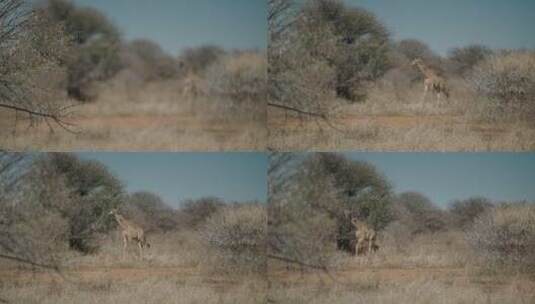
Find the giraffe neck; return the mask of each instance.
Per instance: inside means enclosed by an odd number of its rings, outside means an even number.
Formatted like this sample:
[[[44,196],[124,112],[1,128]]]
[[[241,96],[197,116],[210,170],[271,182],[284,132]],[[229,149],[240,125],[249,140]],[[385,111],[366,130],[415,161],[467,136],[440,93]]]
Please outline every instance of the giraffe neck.
[[[419,69],[427,78],[431,78],[436,76],[434,72],[422,63],[418,63],[417,65]]]
[[[115,218],[119,225],[120,226],[124,229],[125,229],[129,226],[128,225],[124,217],[118,214],[115,214]]]
[[[367,227],[366,223],[359,221],[355,221],[354,225],[357,230],[363,230],[367,229]]]

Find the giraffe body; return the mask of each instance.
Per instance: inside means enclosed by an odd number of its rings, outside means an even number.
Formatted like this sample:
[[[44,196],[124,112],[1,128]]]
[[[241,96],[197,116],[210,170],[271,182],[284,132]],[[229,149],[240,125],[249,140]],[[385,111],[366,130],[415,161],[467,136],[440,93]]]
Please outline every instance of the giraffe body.
[[[356,239],[355,251],[355,255],[361,255],[366,249],[366,254],[372,253],[372,250],[375,251],[379,248],[376,243],[376,234],[375,230],[371,228],[365,223],[354,218],[350,220],[356,229],[355,235]],[[363,246],[367,243],[366,247]]]
[[[434,70],[428,67],[420,58],[413,60],[412,65],[417,67],[424,76],[424,93],[422,101],[425,101],[426,96],[428,92],[432,92],[432,93],[436,94],[437,100],[440,100],[443,94],[447,99],[450,95],[449,93],[449,89],[445,79],[437,74]]]
[[[150,244],[147,242],[145,234],[143,229],[137,225],[132,222],[127,220],[120,214],[115,209],[110,212],[110,215],[113,215],[116,221],[121,229],[121,233],[123,240],[123,257],[125,256],[128,245],[131,241],[135,242],[139,249],[139,255],[142,259],[144,248],[150,248]]]

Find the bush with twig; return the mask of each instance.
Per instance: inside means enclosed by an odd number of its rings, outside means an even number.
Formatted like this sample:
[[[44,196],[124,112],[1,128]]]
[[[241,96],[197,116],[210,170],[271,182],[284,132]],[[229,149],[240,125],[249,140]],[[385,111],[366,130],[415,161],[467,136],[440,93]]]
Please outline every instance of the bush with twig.
[[[499,206],[477,218],[472,229],[467,232],[467,239],[472,246],[476,254],[479,254],[489,265],[504,266],[508,266],[518,270],[529,271],[535,270],[535,205],[527,203],[517,203],[513,204],[506,204]]]
[[[29,116],[31,124],[43,120],[65,127],[66,105],[63,100],[62,89],[67,76],[62,64],[70,58],[71,42],[71,37],[66,34],[64,25],[56,22],[47,14],[42,11],[34,9],[22,0],[1,0],[0,5],[0,56],[1,65],[0,70],[0,107],[14,111],[16,115],[20,113]]]
[[[505,52],[490,56],[475,67],[470,77],[470,82],[473,88],[491,101],[496,103],[498,110],[507,113],[521,113],[524,115],[533,115],[535,108],[535,53],[528,51],[514,51],[512,52]]]
[[[263,54],[255,52],[244,52],[225,56],[221,58],[216,62],[206,69],[206,75],[208,90],[213,96],[225,96],[237,101],[252,100],[250,101],[265,102],[267,94],[267,77],[266,73],[267,67],[267,60]]]
[[[256,272],[260,273],[266,270],[266,257],[267,215],[265,207],[257,203],[247,203],[233,206],[228,206],[213,215],[208,219],[202,232],[203,237],[207,245],[215,251],[218,267],[240,272]]]

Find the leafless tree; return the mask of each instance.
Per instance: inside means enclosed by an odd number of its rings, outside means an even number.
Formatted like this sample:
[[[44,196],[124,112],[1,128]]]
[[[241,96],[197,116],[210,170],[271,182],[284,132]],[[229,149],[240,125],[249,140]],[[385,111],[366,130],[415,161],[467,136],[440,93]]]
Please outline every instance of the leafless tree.
[[[54,84],[60,82],[64,75],[61,66],[67,56],[70,43],[70,39],[64,34],[62,25],[51,21],[44,12],[34,9],[31,2],[20,0],[0,0],[0,60],[2,64],[0,68],[0,107],[9,111],[14,111],[16,122],[19,118],[19,114],[26,114],[20,118],[27,117],[32,125],[43,120],[53,130],[54,125],[70,131],[72,126],[66,120],[71,113],[72,106],[67,104],[61,96],[61,91]]]

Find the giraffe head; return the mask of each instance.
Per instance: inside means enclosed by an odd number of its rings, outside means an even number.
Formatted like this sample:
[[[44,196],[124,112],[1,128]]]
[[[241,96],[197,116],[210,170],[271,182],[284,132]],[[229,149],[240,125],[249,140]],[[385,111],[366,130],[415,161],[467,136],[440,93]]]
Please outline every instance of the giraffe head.
[[[423,60],[421,58],[418,58],[414,59],[411,63],[412,66],[416,66],[423,65]]]
[[[360,225],[361,227],[361,224],[364,222],[360,221],[357,217],[353,217],[351,218],[351,222],[357,229]]]

